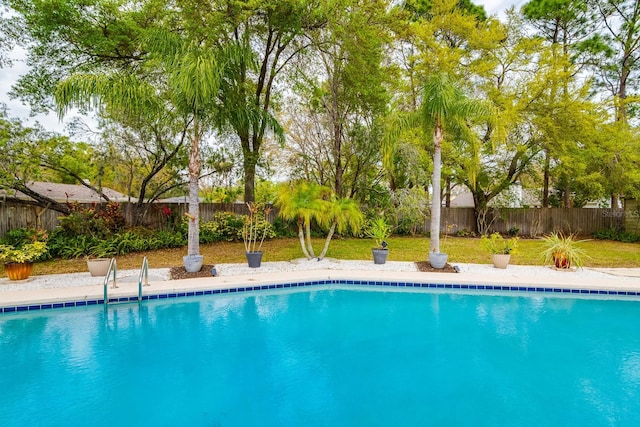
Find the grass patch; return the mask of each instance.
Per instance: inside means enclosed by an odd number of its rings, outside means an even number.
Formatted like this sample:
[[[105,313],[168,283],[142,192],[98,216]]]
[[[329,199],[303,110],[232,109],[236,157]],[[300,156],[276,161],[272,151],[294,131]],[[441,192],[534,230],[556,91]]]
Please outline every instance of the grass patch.
[[[626,243],[598,240],[590,240],[580,244],[590,257],[584,260],[585,267],[630,268],[640,268],[640,245],[636,243]],[[441,245],[441,250],[449,254],[449,263],[469,263],[490,264],[490,256],[484,249],[479,238],[469,238],[449,237]],[[182,265],[182,258],[186,253],[186,247],[136,253],[117,257],[118,269],[138,269],[144,256],[148,256],[150,268],[174,267]],[[429,248],[429,239],[425,237],[393,237],[388,239],[390,251],[388,261],[426,261]],[[338,237],[332,240],[327,257],[349,260],[372,260],[371,250],[375,243],[370,239],[342,239]],[[221,242],[201,245],[200,251],[207,264],[232,263],[246,263],[243,242]],[[266,240],[263,246],[263,262],[292,260],[303,256],[297,238]],[[541,256],[544,246],[542,241],[537,239],[521,239],[518,243],[518,254],[512,257],[511,264],[530,265],[543,265]],[[35,264],[33,275],[70,273],[87,271],[85,259],[80,258],[73,260],[53,260]],[[314,248],[319,254],[324,243],[324,239],[313,239]]]

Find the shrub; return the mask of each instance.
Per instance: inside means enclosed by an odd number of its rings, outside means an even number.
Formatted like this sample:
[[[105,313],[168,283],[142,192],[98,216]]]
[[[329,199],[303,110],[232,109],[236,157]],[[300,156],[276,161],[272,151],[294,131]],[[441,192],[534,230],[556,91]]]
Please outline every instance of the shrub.
[[[487,251],[491,254],[515,254],[517,250],[518,237],[513,237],[509,239],[504,239],[502,235],[497,232],[495,232],[489,236],[485,235],[484,234],[481,238],[483,245]]]
[[[9,245],[0,245],[0,262],[8,262],[23,263],[36,261],[38,259],[47,252],[47,246],[46,242],[36,240],[20,246],[21,247],[16,247]]]
[[[98,238],[103,238],[112,234],[118,232],[124,228],[125,222],[119,203],[109,203],[103,206],[99,206],[95,204],[90,208],[85,208],[76,203],[69,205],[72,210],[70,214],[59,217],[59,224],[63,233],[69,236],[74,236],[83,235]]]
[[[455,232],[457,237],[476,237],[476,233],[472,231],[470,231],[466,229],[461,229]]]
[[[87,255],[93,255],[93,248],[97,246],[99,242],[99,239],[89,236],[82,235],[76,236],[70,236],[59,230],[53,232],[48,242],[49,252],[49,257],[52,258],[58,257],[66,259],[72,258],[76,258]]]
[[[243,224],[243,217],[234,214],[229,212],[216,212],[211,221],[203,222],[200,225],[200,243],[211,243],[221,241],[233,241],[238,240],[241,236]]]
[[[640,242],[640,235],[635,233],[618,230],[614,228],[609,228],[609,229],[598,231],[593,233],[593,237],[597,239],[618,241],[626,243],[635,243]]]
[[[21,262],[20,257],[27,261],[38,261],[45,260],[50,258],[48,244],[49,236],[47,231],[42,229],[26,228],[12,229],[4,235],[0,241],[0,245],[6,249],[5,258],[9,259],[13,258]],[[25,253],[31,255],[25,257]]]
[[[48,235],[47,230],[30,228],[19,228],[8,231],[2,238],[0,242],[5,245],[8,245],[16,247],[20,247],[26,244],[36,241],[46,242],[48,239]]]

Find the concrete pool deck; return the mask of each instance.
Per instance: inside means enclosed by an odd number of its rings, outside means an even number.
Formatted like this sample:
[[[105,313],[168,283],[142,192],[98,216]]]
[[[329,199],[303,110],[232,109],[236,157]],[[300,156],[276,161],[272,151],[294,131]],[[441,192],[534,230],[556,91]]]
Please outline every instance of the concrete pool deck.
[[[195,279],[169,280],[155,276],[151,269],[150,286],[143,287],[143,295],[178,294],[208,290],[248,289],[263,286],[305,282],[347,281],[447,285],[473,285],[488,286],[508,286],[540,289],[581,290],[583,294],[592,291],[626,293],[640,297],[640,268],[622,269],[584,269],[576,271],[562,272],[545,267],[535,267],[511,265],[505,271],[482,265],[462,265],[461,273],[430,273],[414,271],[383,270],[377,269],[370,263],[371,268],[363,268],[361,263],[354,262],[354,268],[349,268],[349,263],[344,261],[341,269],[322,268],[290,271],[269,271],[268,264],[266,269],[237,270],[242,273]],[[73,278],[96,284],[59,287],[24,289],[12,289],[13,283],[5,280],[0,285],[0,313],[2,308],[84,301],[102,301],[104,288],[102,278],[92,278],[86,273],[78,273],[74,275],[56,275],[55,280],[61,280]],[[108,299],[138,296],[137,274],[128,276],[118,278],[118,288],[113,289],[109,284]],[[46,276],[35,276],[33,281],[42,280]]]

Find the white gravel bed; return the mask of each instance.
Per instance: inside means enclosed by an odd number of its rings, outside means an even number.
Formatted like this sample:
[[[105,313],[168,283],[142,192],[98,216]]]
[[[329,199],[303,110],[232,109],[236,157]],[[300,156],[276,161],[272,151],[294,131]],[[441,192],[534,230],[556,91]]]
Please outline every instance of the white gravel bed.
[[[292,261],[263,262],[260,268],[249,268],[246,263],[238,264],[216,264],[217,276],[249,275],[259,273],[282,272],[288,272],[323,269],[328,270],[352,270],[414,272],[418,271],[414,262],[402,262],[390,261],[382,265],[376,265],[370,260],[358,261],[326,258],[320,261],[316,260],[297,259]],[[555,277],[566,278],[567,273],[574,277],[587,279],[608,279],[615,278],[621,281],[638,281],[638,277],[632,277],[625,275],[612,274],[602,271],[586,268],[570,272],[558,271],[548,267],[511,265],[505,270],[495,268],[489,264],[464,264],[452,263],[459,267],[461,273],[465,273],[477,275],[510,278],[510,277],[531,278]],[[0,279],[0,293],[6,291],[29,290],[103,284],[104,278],[100,277],[91,277],[87,272],[53,275],[33,276],[24,281],[11,281],[7,279]],[[118,275],[118,281],[137,283],[139,270],[119,270]],[[164,280],[169,280],[169,269],[164,267],[159,269],[149,269],[149,280],[153,281]]]
[[[32,276],[25,280],[17,281],[12,281],[5,278],[0,280],[0,293],[4,291],[30,290],[41,289],[59,288],[92,285],[103,285],[104,281],[104,277],[93,277],[87,272],[82,273],[74,273],[50,275]],[[134,283],[138,283],[139,270],[118,270],[117,275],[118,282]],[[169,268],[163,268],[161,269],[149,269],[149,280],[169,280]]]

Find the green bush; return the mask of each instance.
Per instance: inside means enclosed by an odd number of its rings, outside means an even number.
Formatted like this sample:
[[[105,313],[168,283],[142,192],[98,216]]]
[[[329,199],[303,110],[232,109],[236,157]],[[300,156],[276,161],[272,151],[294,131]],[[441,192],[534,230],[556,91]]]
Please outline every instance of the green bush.
[[[593,233],[593,237],[597,239],[618,241],[626,243],[636,243],[640,242],[640,235],[635,233],[618,230],[614,228],[609,228],[609,229],[598,231]]]
[[[26,228],[12,229],[4,235],[0,241],[0,245],[13,248],[18,251],[28,248],[33,248],[33,244],[36,242],[45,242],[44,251],[37,255],[33,260],[38,261],[46,260],[52,258],[49,254],[48,244],[49,236],[47,231],[42,229]]]
[[[125,222],[119,203],[109,203],[103,206],[95,205],[90,208],[85,208],[76,203],[69,205],[71,209],[70,214],[59,217],[59,224],[61,232],[69,236],[77,236],[82,235],[97,238],[103,238],[122,230],[125,226]]]
[[[143,228],[136,228],[114,232],[109,228],[118,229],[117,221],[107,220],[89,209],[85,209],[61,218],[62,226],[50,234],[47,242],[49,251],[40,259],[62,258],[67,259],[85,256],[108,257],[142,251],[181,247],[187,245],[188,225],[187,218],[178,224],[175,231],[154,231]],[[200,243],[211,243],[223,241],[237,241],[242,239],[242,230],[245,217],[226,212],[217,212],[212,220],[200,223]],[[0,243],[18,247],[26,243],[46,239],[47,235],[43,230],[16,229],[9,232],[1,239]],[[273,226],[262,217],[257,221],[257,231],[261,237],[264,231],[267,239],[275,237],[276,233]],[[115,215],[113,210],[108,216]]]
[[[48,241],[48,252],[49,258],[54,258],[58,257],[66,259],[79,257],[92,254],[94,247],[99,244],[99,239],[89,236],[80,235],[78,236],[70,236],[59,230],[55,230],[51,235]]]
[[[275,236],[286,237],[297,237],[298,233],[298,229],[297,224],[293,221],[289,221],[285,220],[280,217],[277,217],[272,224],[273,232]]]
[[[214,214],[212,221],[201,222],[200,227],[200,243],[211,243],[221,241],[235,241],[241,238],[242,229],[244,222],[243,217],[229,212],[218,212]]]
[[[0,240],[0,243],[16,247],[20,247],[26,244],[36,241],[42,241],[46,242],[48,239],[48,234],[46,230],[29,228],[19,228],[8,231]]]

